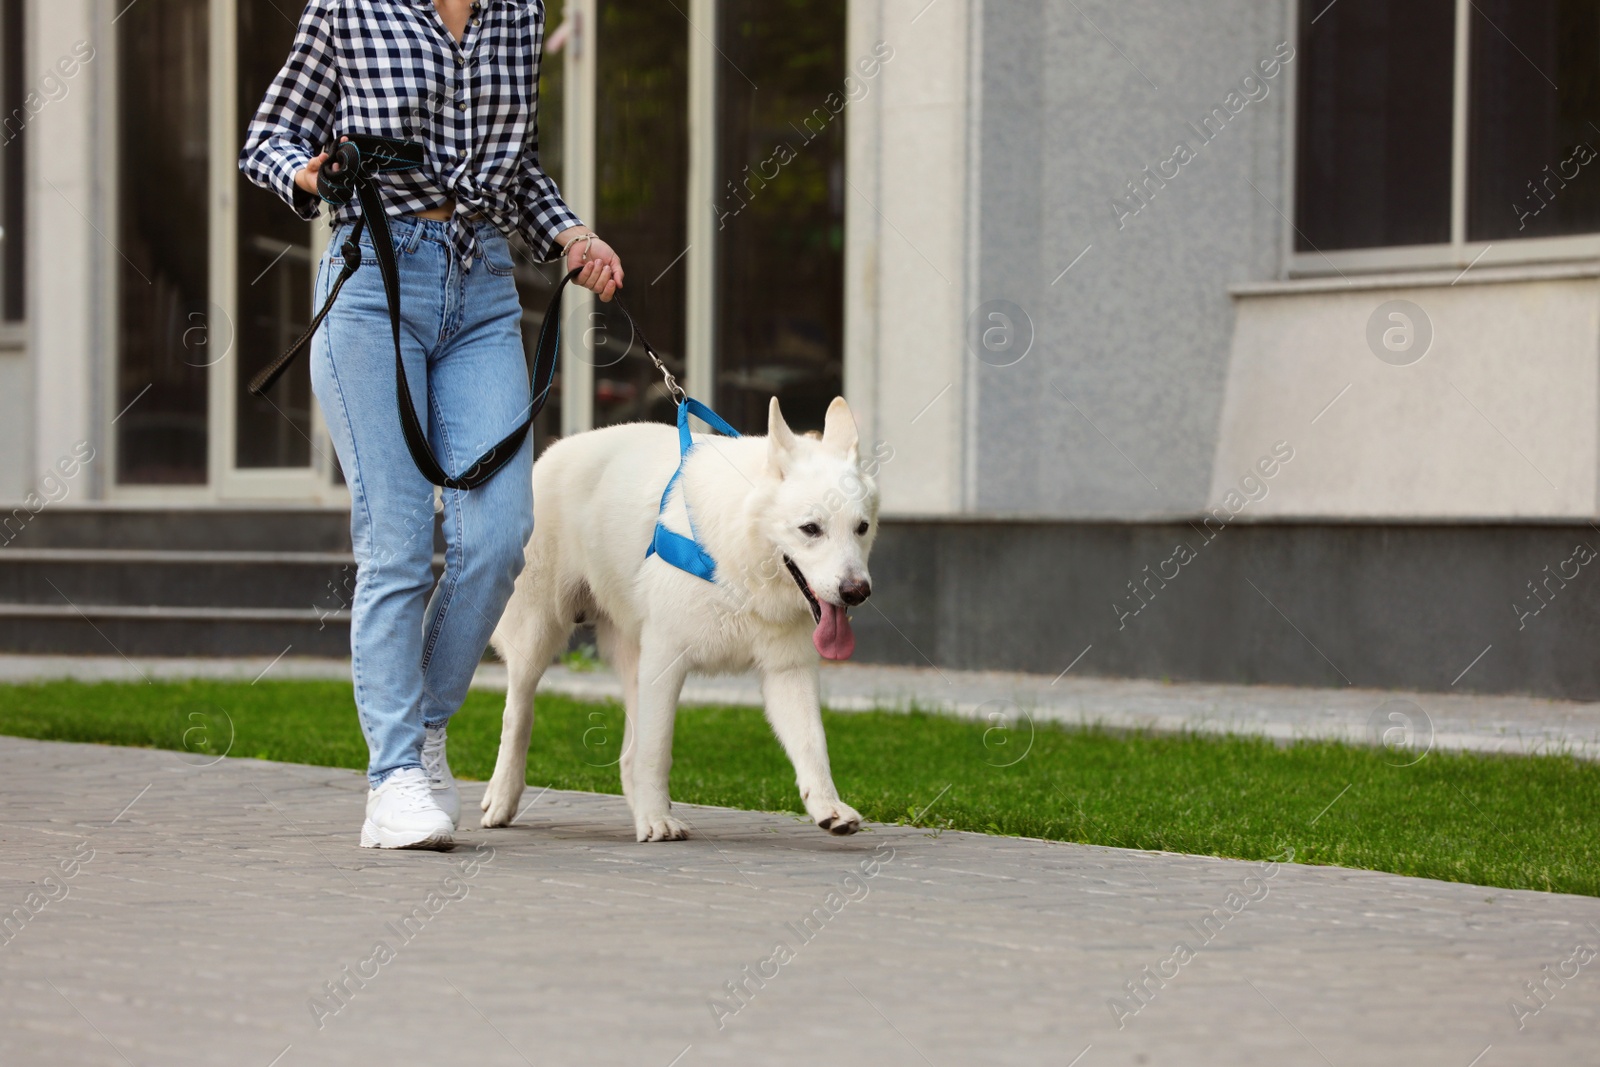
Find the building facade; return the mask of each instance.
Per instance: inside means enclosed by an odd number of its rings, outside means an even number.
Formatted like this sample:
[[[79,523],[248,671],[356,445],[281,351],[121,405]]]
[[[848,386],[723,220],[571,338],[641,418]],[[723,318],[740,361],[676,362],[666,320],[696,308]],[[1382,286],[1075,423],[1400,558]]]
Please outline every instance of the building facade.
[[[872,601],[856,613],[861,656],[890,662],[1213,680],[1600,695],[1600,588],[1588,569],[1600,540],[1600,167],[1600,16],[1592,3],[1495,0],[931,0],[569,0],[550,17],[541,150],[571,204],[625,255],[631,307],[690,387],[742,427],[759,430],[768,395],[805,426],[841,391],[881,454],[884,516]],[[294,26],[273,0],[20,0],[0,26],[7,136],[0,154],[0,498],[52,507],[340,507],[347,501],[302,369],[258,402],[241,385],[300,330],[324,234],[243,181],[234,164],[245,121],[288,47]],[[670,410],[623,322],[582,300],[570,300],[559,398],[542,417],[544,438]],[[540,321],[551,274],[529,263],[521,272],[530,328]]]

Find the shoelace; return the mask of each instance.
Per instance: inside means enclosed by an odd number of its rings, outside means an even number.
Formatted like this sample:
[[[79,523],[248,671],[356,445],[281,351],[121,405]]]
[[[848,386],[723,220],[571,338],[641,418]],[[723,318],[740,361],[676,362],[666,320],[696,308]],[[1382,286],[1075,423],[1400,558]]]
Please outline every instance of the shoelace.
[[[443,778],[448,769],[446,761],[446,735],[441,732],[437,734],[430,733],[425,740],[421,756],[424,770],[430,780]]]
[[[390,780],[394,785],[394,791],[405,806],[406,810],[415,811],[437,807],[432,797],[430,783],[427,776],[421,773],[414,775],[397,772]]]

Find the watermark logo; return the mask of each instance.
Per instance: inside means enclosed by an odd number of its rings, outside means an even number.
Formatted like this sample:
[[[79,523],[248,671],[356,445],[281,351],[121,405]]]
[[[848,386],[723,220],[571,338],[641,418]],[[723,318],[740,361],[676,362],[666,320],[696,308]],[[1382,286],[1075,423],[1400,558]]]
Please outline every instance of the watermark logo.
[[[1578,942],[1568,956],[1554,964],[1544,963],[1537,978],[1522,981],[1523,992],[1508,999],[1508,1004],[1519,1031],[1524,1031],[1530,1019],[1541,1013],[1569,983],[1577,978],[1600,954],[1595,942]],[[1591,930],[1595,929],[1594,924],[1589,923]]]
[[[1570,181],[1580,178],[1581,169],[1600,156],[1591,142],[1579,142],[1574,146],[1570,155],[1553,168],[1547,164],[1537,178],[1526,183],[1530,195],[1512,203],[1511,208],[1518,221],[1518,232],[1526,230],[1529,219],[1535,218],[1551,205]]]
[[[1548,564],[1543,567],[1541,579],[1527,581],[1528,596],[1512,602],[1513,611],[1518,620],[1518,630],[1525,629],[1529,620],[1540,615],[1572,581],[1580,576],[1582,568],[1595,559],[1597,554],[1594,549],[1585,543],[1581,542],[1575,545],[1570,556],[1552,566]]]
[[[1020,362],[1030,351],[1035,338],[1034,326],[1028,314],[1019,306],[1009,300],[990,300],[980,304],[967,319],[967,345],[972,354],[981,361],[991,366],[1008,367]]]
[[[28,492],[19,506],[14,508],[8,513],[0,512],[0,548],[8,545],[25,530],[33,518],[52,505],[61,503],[70,496],[73,482],[96,457],[96,450],[86,441],[78,441],[68,453],[58,459],[53,467],[47,469],[39,476],[37,491]]]
[[[1235,86],[1198,118],[1185,121],[1182,137],[1167,156],[1158,159],[1154,166],[1144,166],[1136,176],[1126,182],[1123,195],[1110,197],[1111,210],[1119,231],[1126,229],[1130,220],[1144,211],[1167,185],[1177,179],[1208,145],[1221,136],[1229,124],[1252,104],[1265,100],[1271,93],[1271,84],[1295,57],[1295,49],[1286,41],[1280,41],[1271,55],[1261,60],[1244,74]]]
[[[179,741],[178,759],[190,766],[200,768],[213,766],[227,756],[235,740],[235,727],[230,715],[225,709],[212,704],[189,704],[178,708],[174,714],[175,728]]]
[[[451,870],[412,909],[395,920],[387,922],[370,950],[353,964],[346,964],[315,993],[307,999],[308,1009],[318,1030],[325,1028],[328,1020],[342,1014],[360,993],[421,934],[447,906],[468,898],[475,878],[495,859],[495,849],[485,842],[480,842],[470,857],[456,862]]]
[[[67,54],[60,55],[53,65],[46,66],[43,74],[34,88],[23,96],[18,107],[0,118],[0,144],[8,145],[15,141],[33,118],[51,104],[65,100],[70,93],[71,83],[88,63],[96,59],[97,51],[88,41],[78,40]]]
[[[1120,596],[1111,605],[1120,630],[1127,629],[1129,620],[1138,617],[1170,583],[1178,579],[1186,567],[1201,558],[1201,552],[1246,508],[1266,499],[1271,489],[1270,483],[1295,456],[1295,450],[1288,441],[1278,441],[1222,495],[1220,503],[1210,509],[1202,519],[1199,527],[1191,526],[1199,536],[1198,549],[1186,542],[1178,542],[1169,556],[1152,566],[1147,564],[1141,572],[1125,583],[1129,596]]]
[[[711,201],[719,232],[726,228],[729,220],[737,217],[771,184],[777,181],[782,171],[801,156],[800,152],[828,130],[834,121],[851,104],[865,98],[870,91],[870,83],[895,56],[894,48],[881,40],[873,48],[871,54],[860,59],[841,84],[842,91],[831,91],[823,98],[822,106],[815,107],[796,124],[792,119],[788,125],[799,137],[799,149],[787,141],[779,141],[765,158],[755,164],[754,170],[747,163],[737,178],[726,180],[725,195]]]
[[[631,353],[637,336],[632,320],[616,311],[597,309],[572,312],[568,319],[568,328],[578,336],[577,355],[582,362],[599,369],[611,367],[621,362]]]
[[[187,317],[180,341],[185,354],[182,361],[191,367],[206,368],[221,362],[231,351],[234,341],[234,327],[230,317],[218,305],[209,302],[205,312],[191,312]]]
[[[71,856],[59,861],[54,869],[35,884],[19,903],[0,913],[0,948],[10,944],[50,904],[66,899],[70,894],[70,881],[80,873],[83,866],[94,858],[95,852],[86,839],[76,845]]]
[[[1269,882],[1277,876],[1281,864],[1293,862],[1295,850],[1291,847],[1258,863],[1258,873],[1246,875],[1238,886],[1229,891],[1220,906],[1214,907],[1196,921],[1189,920],[1183,939],[1176,941],[1170,954],[1145,967],[1124,985],[1122,995],[1108,998],[1107,1004],[1119,1031],[1125,1029],[1128,1021],[1139,1014],[1155,1000],[1159,992],[1178,978],[1184,968],[1190,963],[1222,933],[1232,921],[1250,907],[1266,900],[1270,893]]]
[[[887,842],[879,842],[871,856],[858,862],[857,868],[844,874],[820,902],[794,921],[786,922],[770,953],[751,964],[746,964],[715,993],[707,998],[707,1005],[718,1030],[724,1029],[729,1021],[752,1003],[756,996],[781,974],[783,969],[841,913],[852,904],[865,900],[871,892],[870,883],[896,855],[896,850]]]
[[[575,752],[586,765],[594,767],[608,767],[618,765],[624,753],[625,730],[623,717],[625,713],[621,708],[610,707],[591,710],[584,719],[583,726],[575,741]]]
[[[1375,309],[1368,321],[1366,334],[1369,347],[1378,359],[1393,366],[1408,366],[1418,362],[1428,354],[1434,337],[1433,325],[1428,315],[1419,305],[1407,300],[1390,300]]]
[[[1034,724],[1030,715],[1010,700],[999,699],[986,702],[978,710],[980,719],[988,724],[982,736],[982,743],[985,753],[985,762],[992,766],[1002,768],[1013,766],[1029,755],[1034,739]]]
[[[1389,758],[1385,760],[1390,766],[1405,767],[1419,763],[1430,751],[1434,740],[1434,731],[1430,716],[1419,704],[1407,699],[1394,699],[1386,702],[1371,713],[1368,720],[1368,732],[1374,744],[1381,748]]]

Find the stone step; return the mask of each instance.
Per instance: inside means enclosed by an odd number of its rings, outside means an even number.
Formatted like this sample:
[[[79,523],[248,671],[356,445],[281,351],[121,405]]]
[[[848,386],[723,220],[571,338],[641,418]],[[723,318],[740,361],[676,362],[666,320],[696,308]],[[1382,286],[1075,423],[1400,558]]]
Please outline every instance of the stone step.
[[[341,610],[349,607],[355,586],[356,562],[349,551],[304,552],[49,548],[0,550],[0,604],[61,606],[88,603],[106,606],[146,606]],[[444,560],[441,554],[433,559],[435,575],[442,572]]]
[[[9,550],[61,548],[196,550],[200,551],[348,552],[351,548],[347,507],[235,507],[214,505],[186,507],[123,505],[72,506],[64,504],[46,504],[36,514],[20,504],[0,512],[0,555]]]
[[[320,608],[264,608],[66,604],[28,604],[0,603],[0,651],[16,653],[88,654],[230,656],[257,655],[345,656],[349,654],[349,611]]]

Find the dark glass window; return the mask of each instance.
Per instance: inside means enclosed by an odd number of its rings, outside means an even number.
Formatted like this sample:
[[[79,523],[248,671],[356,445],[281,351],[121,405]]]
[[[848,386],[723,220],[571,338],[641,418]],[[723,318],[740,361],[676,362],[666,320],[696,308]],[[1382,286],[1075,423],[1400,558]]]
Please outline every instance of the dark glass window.
[[[726,0],[719,6],[717,88],[718,171],[713,189],[717,244],[716,373],[715,407],[741,431],[765,432],[769,397],[778,396],[793,427],[820,427],[828,402],[842,391],[844,168],[846,0]]]
[[[571,46],[571,38],[564,33],[557,36],[563,23],[564,2],[552,0],[546,4],[546,38],[539,82],[537,145],[541,167],[559,186],[562,178],[565,49]],[[514,243],[516,266],[515,276],[522,308],[522,332],[526,359],[532,368],[538,336],[555,283],[562,275],[562,262],[536,266],[519,240]],[[569,357],[564,351],[557,360],[554,377],[544,404],[531,429],[536,455],[561,435],[561,368]]]
[[[680,379],[684,373],[685,302],[687,269],[688,69],[688,22],[670,0],[602,0],[597,45],[596,153],[598,209],[593,225],[621,252],[627,271],[626,302],[662,358]],[[596,302],[594,312],[601,317],[589,325],[595,384],[594,425],[598,427],[633,420],[673,421],[676,413],[658,374],[635,341],[630,352],[630,330],[625,318]]]
[[[245,388],[252,377],[291,345],[309,322],[312,280],[311,229],[274,194],[253,184],[240,174],[235,184],[238,190],[236,277],[237,327],[233,332],[237,364],[235,387],[235,463],[240,468],[306,467],[311,461],[312,405],[308,359],[297,360],[264,397],[252,397]],[[289,52],[297,28],[273,0],[237,0],[237,128],[243,132]]]
[[[204,484],[207,478],[207,366],[230,346],[229,325],[208,303],[208,0],[163,0],[126,6],[115,24],[120,55],[116,128],[118,132],[118,224],[116,236],[120,333],[115,395],[119,482],[126,484]]]
[[[26,245],[24,182],[28,113],[24,103],[25,91],[24,3],[12,2],[0,6],[0,228],[0,317],[7,321],[20,321],[26,317],[24,280]]]
[[[1561,235],[1600,230],[1600,30],[1600,5],[1591,0],[1474,0],[1471,28],[1471,92],[1469,114],[1468,238],[1474,240]]]
[[[1451,239],[1451,162],[1455,0],[1301,0],[1300,15],[1296,221],[1298,248],[1303,251],[1446,243]]]

